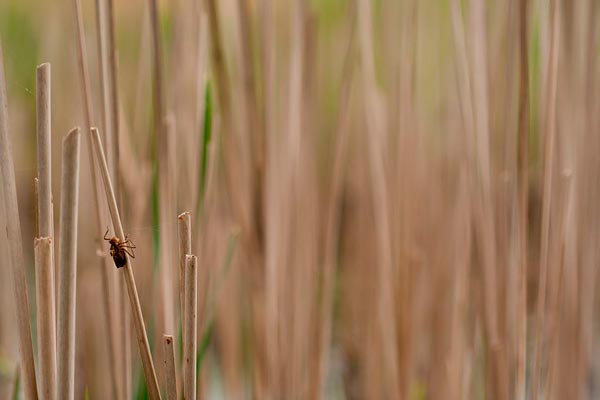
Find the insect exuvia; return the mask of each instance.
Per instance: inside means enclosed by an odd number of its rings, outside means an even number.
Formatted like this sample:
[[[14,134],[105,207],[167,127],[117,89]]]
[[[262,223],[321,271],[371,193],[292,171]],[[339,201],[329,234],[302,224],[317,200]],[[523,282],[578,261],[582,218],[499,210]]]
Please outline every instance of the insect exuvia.
[[[104,236],[104,240],[108,241],[110,244],[110,256],[112,257],[116,267],[120,268],[126,265],[127,261],[126,255],[128,255],[132,258],[135,258],[133,251],[136,247],[134,243],[125,235],[125,240],[121,240],[121,239],[115,236],[109,238],[107,235],[109,231],[107,227],[107,230]]]

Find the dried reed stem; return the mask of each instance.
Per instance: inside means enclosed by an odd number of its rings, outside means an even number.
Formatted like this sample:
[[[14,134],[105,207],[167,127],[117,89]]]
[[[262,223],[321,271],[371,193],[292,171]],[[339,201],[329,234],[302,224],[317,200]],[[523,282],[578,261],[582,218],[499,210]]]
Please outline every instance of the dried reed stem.
[[[517,175],[518,185],[518,211],[519,219],[518,224],[519,252],[520,256],[519,265],[519,275],[517,325],[516,374],[515,399],[525,400],[526,394],[526,372],[525,368],[526,360],[527,318],[527,271],[528,253],[527,249],[528,239],[528,151],[529,115],[528,38],[528,0],[520,0],[519,25],[519,40],[520,56],[519,109],[518,146]]]
[[[184,334],[184,393],[184,400],[194,400],[196,397],[196,362],[197,340],[197,257],[193,255],[185,255],[185,291],[184,295],[185,299]]]
[[[167,400],[178,400],[177,395],[176,374],[175,367],[174,354],[173,335],[163,335],[164,356],[165,376],[166,386]]]
[[[545,135],[544,142],[544,165],[542,211],[540,253],[539,282],[537,300],[535,335],[531,387],[532,399],[539,399],[541,357],[546,305],[546,295],[549,251],[551,204],[554,158],[554,146],[556,127],[556,104],[558,73],[560,20],[559,15],[559,5],[557,0],[552,0],[551,7],[551,36],[548,63],[547,68],[546,85],[548,92],[547,100],[545,105],[544,124]]]
[[[107,334],[105,335],[107,339],[110,376],[111,381],[109,385],[111,388],[113,398],[118,399],[119,390],[120,386],[118,376],[118,367],[115,361],[117,357],[117,352],[114,341],[113,329],[114,323],[109,294],[108,275],[109,271],[106,259],[103,255],[101,244],[102,242],[102,233],[99,229],[95,240],[99,266],[102,274],[102,284],[104,301],[105,313],[107,320]],[[84,127],[88,132],[91,127],[93,116],[89,70],[87,60],[87,53],[85,41],[85,36],[81,6],[81,0],[73,0],[74,14],[76,24],[78,67],[80,75],[80,83],[82,94],[84,118]],[[87,143],[90,167],[91,184],[94,192],[93,201],[93,208],[95,209],[96,225],[98,227],[103,226],[102,222],[101,195],[97,175],[98,171],[97,162],[94,156],[91,139],[87,138]]]
[[[378,334],[380,338],[385,375],[382,379],[385,385],[383,392],[392,398],[401,398],[407,389],[400,387],[399,381],[400,373],[398,354],[398,342],[397,325],[394,299],[393,276],[392,244],[390,220],[390,201],[384,161],[385,138],[387,131],[385,124],[386,118],[384,113],[383,100],[379,92],[375,78],[374,52],[372,18],[372,9],[369,0],[361,0],[358,6],[358,26],[360,57],[365,106],[365,113],[368,135],[366,139],[369,172],[371,180],[372,203],[377,228],[376,232],[377,252],[377,281],[378,287],[377,310]]]
[[[134,324],[136,331],[142,364],[148,388],[150,399],[160,399],[160,394],[154,366],[151,355],[140,303],[129,256],[125,267],[121,269],[123,278],[126,284],[129,297]],[[96,155],[99,161],[100,169],[109,208],[115,231],[117,237],[124,239],[125,237],[121,220],[105,156],[99,133],[97,128],[92,128],[91,133]]]
[[[163,84],[162,51],[162,43],[160,34],[158,9],[157,0],[149,0],[149,4],[152,38],[154,70],[154,106],[155,128],[158,134],[159,144],[163,144],[161,142],[166,133],[167,132],[163,132],[164,126],[165,108]]]
[[[24,390],[27,399],[37,399],[37,390],[32,342],[29,318],[29,308],[21,234],[15,176],[9,138],[5,75],[2,48],[0,44],[0,184],[3,188],[2,193],[5,210],[5,223],[6,241],[8,248],[8,262],[11,267],[16,307],[17,324]]]
[[[185,269],[186,255],[191,254],[192,250],[191,242],[192,238],[191,231],[191,213],[187,211],[180,214],[178,217],[179,257],[179,276],[180,280],[179,283],[180,299],[181,317],[183,321],[185,313],[184,295],[185,285]]]
[[[56,323],[54,285],[53,272],[53,251],[52,238],[48,237],[43,237],[34,239],[34,245],[36,276],[36,309],[38,354],[40,377],[39,375],[40,396],[44,399],[51,400],[56,398]]]
[[[109,155],[109,160],[113,160],[110,166],[110,171],[112,175],[114,183],[114,188],[117,200],[120,202],[120,186],[118,170],[119,166],[119,105],[118,96],[117,73],[117,52],[115,42],[115,31],[114,0],[107,0],[107,21],[108,49],[107,53],[110,72],[109,70],[110,99],[111,115],[110,122],[111,130],[106,133],[111,136],[111,146],[107,146],[107,151]]]
[[[78,212],[80,132],[77,126],[69,132],[63,140],[61,184],[61,197],[59,231],[60,232],[58,270],[58,346],[58,372],[57,399],[74,399],[75,351],[75,330],[77,255],[77,226]]]
[[[39,366],[41,374],[39,380],[41,397],[45,399],[54,399],[56,394],[56,318],[54,256],[52,241],[54,236],[52,195],[51,189],[51,64],[45,63],[37,67],[36,74],[36,103],[37,145],[37,201],[38,235],[45,238],[38,253],[38,240],[35,241],[36,291],[36,300],[38,339]]]
[[[175,182],[177,178],[174,174],[174,165],[176,156],[174,142],[174,122],[170,117],[167,124],[166,111],[166,98],[164,94],[162,55],[162,47],[157,0],[150,0],[149,4],[153,51],[154,89],[153,93],[154,105],[154,127],[159,150],[157,155],[158,163],[159,228],[160,232],[160,240],[159,244],[164,317],[164,326],[167,331],[175,329],[172,270],[171,266],[174,260],[175,246],[174,241],[175,233],[172,229],[171,218],[175,211]]]
[[[336,267],[341,215],[340,205],[343,189],[343,182],[345,174],[345,165],[349,145],[350,101],[352,95],[354,72],[353,58],[355,45],[355,7],[352,7],[351,22],[351,31],[349,36],[341,80],[340,101],[336,124],[336,138],[330,188],[326,211],[324,242],[323,247],[324,251],[323,260],[323,279],[322,288],[323,298],[320,313],[321,328],[319,345],[320,349],[320,357],[317,389],[324,392],[327,379],[332,331],[334,284],[334,276]]]
[[[52,215],[51,170],[51,68],[49,63],[45,63],[37,66],[36,77],[36,111],[37,133],[37,161],[38,159],[37,172],[39,181],[38,185],[38,209],[39,215],[38,228],[40,237],[54,237]]]

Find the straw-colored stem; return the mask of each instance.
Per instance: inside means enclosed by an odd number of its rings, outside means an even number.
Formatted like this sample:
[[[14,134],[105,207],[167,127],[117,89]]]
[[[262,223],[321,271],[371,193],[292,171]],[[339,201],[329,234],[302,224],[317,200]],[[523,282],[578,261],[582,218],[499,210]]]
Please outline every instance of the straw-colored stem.
[[[165,109],[163,85],[162,60],[162,44],[161,40],[157,0],[149,0],[149,4],[152,38],[154,70],[154,108],[155,128],[157,131],[159,143],[164,144],[160,142],[166,133],[167,132],[163,132],[164,126]]]
[[[53,249],[52,238],[49,237],[35,238],[34,244],[36,279],[36,307],[37,335],[39,367],[40,374],[39,381],[40,396],[44,399],[51,400],[56,398],[56,331],[54,281],[52,272],[53,266]]]
[[[107,52],[109,69],[110,100],[111,114],[110,123],[111,128],[108,133],[111,137],[111,146],[107,146],[107,151],[109,155],[109,160],[112,160],[112,164],[109,164],[117,200],[118,202],[120,198],[120,188],[118,171],[119,161],[119,109],[117,77],[117,52],[115,42],[115,23],[114,0],[107,0],[107,20],[108,50]]]
[[[5,210],[5,223],[6,241],[8,248],[8,261],[12,274],[14,292],[16,308],[17,324],[24,390],[27,399],[37,399],[37,388],[35,374],[33,350],[29,318],[29,307],[23,253],[14,168],[9,140],[8,119],[4,66],[2,50],[0,45],[0,184],[3,188],[2,193]]]
[[[527,250],[528,236],[528,149],[529,115],[528,104],[529,100],[528,81],[528,0],[520,0],[519,26],[520,60],[519,107],[518,149],[517,176],[518,184],[519,244],[519,275],[517,325],[516,374],[515,399],[525,400],[526,393],[525,380],[526,347],[527,327],[527,266],[528,254]]]
[[[174,343],[172,335],[163,335],[164,362],[166,387],[167,400],[177,400],[177,393],[176,376],[174,356]]]
[[[45,237],[44,242],[40,244],[40,252],[38,256],[38,242],[35,243],[37,326],[38,332],[38,349],[40,369],[41,374],[39,378],[40,390],[40,396],[45,399],[54,399],[56,395],[56,314],[55,291],[54,253],[51,243],[54,236],[53,215],[53,207],[51,187],[51,69],[50,63],[44,63],[37,67],[36,74],[36,113],[37,135],[37,215],[38,237]]]
[[[341,216],[340,204],[342,195],[345,170],[345,165],[349,143],[349,135],[350,113],[349,108],[352,92],[354,72],[354,64],[352,60],[355,38],[355,6],[352,10],[351,31],[349,35],[342,77],[340,96],[340,104],[336,123],[337,141],[335,145],[334,156],[328,202],[326,207],[323,266],[323,299],[320,314],[321,327],[320,336],[320,357],[317,390],[323,391],[326,385],[330,352],[330,344],[332,332],[334,282],[339,236],[339,227]]]
[[[545,136],[543,189],[542,208],[541,233],[539,275],[539,281],[537,301],[535,335],[531,389],[532,399],[538,399],[540,382],[541,356],[546,306],[546,295],[548,268],[550,231],[550,224],[552,185],[552,178],[554,162],[554,148],[556,125],[555,121],[558,72],[560,19],[557,0],[553,0],[551,15],[552,20],[551,33],[550,53],[548,64],[547,82],[548,94],[545,113]]]
[[[196,397],[196,361],[197,339],[197,257],[193,255],[185,255],[185,291],[184,295],[185,299],[184,336],[184,400],[194,400]]]
[[[187,211],[182,213],[178,217],[178,227],[179,249],[179,279],[180,277],[179,286],[180,298],[181,318],[183,319],[185,312],[184,296],[185,280],[185,265],[186,255],[191,254],[192,253],[191,244],[191,213]]]
[[[151,355],[140,303],[129,257],[127,257],[127,262],[125,267],[121,268],[123,278],[126,282],[134,324],[136,331],[143,368],[149,393],[150,399],[160,399],[160,394],[154,366]],[[122,224],[117,205],[116,199],[109,172],[103,148],[97,128],[92,128],[91,132],[95,153],[98,159],[102,178],[107,198],[109,208],[115,232],[117,237],[124,239],[125,237]]]
[[[58,273],[58,372],[57,399],[74,399],[75,348],[75,315],[76,307],[77,245],[78,196],[79,188],[79,163],[80,135],[79,128],[73,128],[63,140],[61,186],[61,197],[59,231],[60,231]]]
[[[158,177],[159,219],[160,241],[159,246],[164,317],[163,321],[166,332],[175,329],[174,315],[175,309],[173,295],[173,283],[171,266],[175,259],[175,233],[170,222],[175,210],[175,201],[174,197],[177,177],[173,173],[176,156],[174,144],[174,122],[171,118],[167,123],[166,112],[166,98],[164,93],[163,74],[162,44],[157,0],[149,0],[149,5],[153,52],[153,73],[154,127],[159,151],[157,156],[158,164]]]
[[[77,34],[77,47],[78,65],[80,76],[80,83],[82,94],[84,117],[84,127],[86,131],[90,129],[92,123],[93,115],[91,95],[91,86],[90,81],[82,13],[81,8],[81,0],[73,0],[73,5],[74,9]],[[106,319],[108,354],[110,365],[110,376],[111,380],[110,385],[113,397],[117,400],[120,386],[118,382],[118,368],[115,362],[117,353],[114,342],[112,328],[114,324],[113,319],[113,314],[110,305],[109,290],[106,263],[102,254],[102,233],[100,228],[97,233],[96,242],[96,251],[99,257],[98,262],[99,266],[102,271],[103,293]],[[96,226],[102,226],[102,219],[101,201],[99,183],[97,177],[97,162],[94,157],[91,139],[87,138],[87,143],[90,165],[91,184],[94,192],[93,201],[93,207],[95,210],[96,222]]]
[[[49,63],[44,63],[37,67],[36,76],[36,111],[37,133],[37,154],[38,168],[37,172],[39,181],[38,194],[38,201],[39,223],[38,228],[40,237],[53,237],[52,208],[51,179],[51,68]]]
[[[112,277],[113,279],[112,260],[109,263],[105,257],[99,257],[99,266],[101,270],[102,287],[103,295],[103,305],[105,310],[106,328],[105,334],[107,339],[108,349],[108,355],[110,375],[112,382],[111,392],[114,399],[119,399],[121,384],[121,380],[119,374],[119,367],[120,363],[117,360],[118,356],[115,329],[115,323],[116,319],[110,290]]]
[[[218,100],[223,115],[228,116],[230,112],[230,88],[228,75],[223,47],[223,41],[221,36],[217,4],[217,0],[208,0],[207,2],[211,44],[210,47],[212,52],[213,70],[216,76]]]
[[[367,140],[367,150],[373,200],[375,205],[374,212],[377,228],[376,232],[377,250],[377,281],[379,289],[377,304],[378,333],[382,345],[385,350],[382,356],[384,367],[385,375],[382,379],[385,384],[385,391],[393,398],[402,397],[402,389],[399,384],[400,372],[398,358],[397,325],[394,299],[393,276],[392,244],[390,220],[389,188],[386,179],[384,159],[386,128],[382,99],[375,82],[375,66],[373,56],[374,47],[372,29],[372,6],[368,0],[361,0],[358,6],[358,23],[360,59],[363,78],[366,119],[368,136]]]

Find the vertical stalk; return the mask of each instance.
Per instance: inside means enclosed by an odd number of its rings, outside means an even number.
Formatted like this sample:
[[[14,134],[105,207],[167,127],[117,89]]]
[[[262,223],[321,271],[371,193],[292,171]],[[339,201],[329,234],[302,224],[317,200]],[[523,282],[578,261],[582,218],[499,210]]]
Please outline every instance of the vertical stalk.
[[[37,399],[37,389],[32,342],[29,318],[29,306],[22,243],[15,175],[9,139],[5,75],[2,48],[0,44],[0,184],[3,188],[2,193],[2,201],[5,208],[5,220],[6,226],[2,229],[6,234],[6,241],[8,248],[8,263],[11,269],[16,307],[17,324],[24,390],[27,399]]]
[[[519,272],[517,335],[516,364],[516,377],[515,398],[519,400],[525,400],[526,395],[525,376],[526,352],[527,324],[527,270],[528,254],[527,250],[528,238],[528,151],[529,115],[528,39],[528,0],[520,0],[519,25],[520,67],[519,98],[518,156],[517,164],[519,232],[518,236],[520,241],[519,246],[520,251]]]
[[[146,330],[131,264],[129,257],[127,257],[127,264],[119,270],[126,284],[129,297],[133,321],[136,331],[139,350],[150,399],[153,400],[161,398],[152,357],[150,351]],[[112,220],[116,235],[119,238],[124,239],[125,237],[121,219],[117,205],[115,194],[109,173],[105,155],[97,128],[92,128],[91,132],[95,153],[98,159],[103,183]]]
[[[177,393],[176,377],[174,355],[173,335],[163,335],[164,357],[165,374],[166,386],[167,400],[177,400]]]
[[[532,374],[531,387],[532,399],[537,400],[539,395],[542,344],[546,309],[546,298],[549,250],[551,206],[552,196],[554,157],[554,150],[556,131],[556,106],[558,73],[560,20],[559,15],[559,4],[557,0],[551,0],[551,37],[546,79],[547,79],[548,96],[545,106],[545,116],[544,127],[545,132],[544,143],[544,165],[543,188],[541,227],[539,281],[537,300],[535,335]]]
[[[116,362],[117,354],[115,347],[113,332],[114,320],[109,294],[109,275],[110,269],[106,268],[107,264],[106,259],[103,255],[101,246],[102,240],[102,232],[98,229],[95,242],[96,246],[96,253],[99,255],[98,262],[102,277],[103,296],[106,319],[108,354],[110,369],[110,376],[111,380],[110,385],[113,398],[118,399],[119,390],[120,386],[118,382],[118,367]],[[88,64],[82,13],[81,8],[81,0],[73,0],[77,37],[77,46],[78,66],[80,75],[84,117],[84,128],[87,132],[91,127],[93,116],[92,110],[91,89]],[[87,139],[90,168],[91,184],[94,192],[93,201],[93,207],[95,210],[96,222],[96,226],[102,226],[102,216],[101,201],[99,183],[97,177],[97,162],[94,157],[92,144],[90,138]]]
[[[43,239],[38,253],[38,240],[35,241],[36,293],[39,367],[41,374],[39,378],[40,394],[44,399],[54,399],[56,395],[56,318],[54,256],[52,241],[54,236],[52,195],[51,188],[51,67],[49,63],[45,63],[38,66],[36,72],[36,113],[37,135],[37,184],[38,236]]]
[[[53,242],[51,237],[42,237],[34,240],[35,265],[36,273],[36,304],[37,334],[39,369],[40,373],[39,379],[40,395],[43,399],[51,400],[56,398],[56,329],[55,308],[53,266]]]
[[[180,299],[181,317],[183,321],[185,313],[184,291],[185,285],[185,269],[186,255],[191,254],[192,253],[191,244],[191,213],[186,211],[180,214],[178,217],[179,257],[179,276],[180,280],[179,285]]]
[[[197,339],[197,257],[193,255],[185,255],[185,304],[184,333],[184,400],[195,400],[196,396],[196,361]]]
[[[78,211],[80,135],[79,128],[74,128],[66,136],[63,141],[61,185],[61,197],[59,231],[60,232],[58,274],[58,372],[57,399],[74,399],[75,349],[75,329],[77,258],[77,225]]]

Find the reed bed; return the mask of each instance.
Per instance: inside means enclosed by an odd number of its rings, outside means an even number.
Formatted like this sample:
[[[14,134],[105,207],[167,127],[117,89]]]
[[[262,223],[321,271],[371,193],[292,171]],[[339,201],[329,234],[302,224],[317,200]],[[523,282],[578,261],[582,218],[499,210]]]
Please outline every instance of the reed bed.
[[[598,6],[596,1],[520,0],[380,0],[276,1],[272,0],[166,1],[75,0],[46,6],[29,1],[0,2],[0,260],[0,355],[0,398],[229,399],[593,399],[599,397],[597,296],[600,226],[598,59]],[[60,134],[76,124],[83,128],[68,134],[61,154]],[[79,141],[89,149],[79,159]]]

